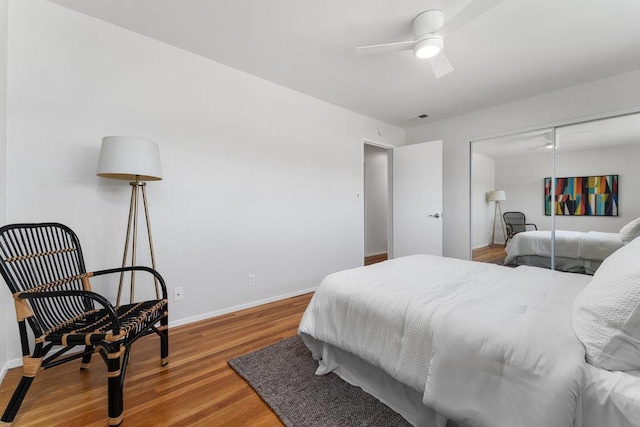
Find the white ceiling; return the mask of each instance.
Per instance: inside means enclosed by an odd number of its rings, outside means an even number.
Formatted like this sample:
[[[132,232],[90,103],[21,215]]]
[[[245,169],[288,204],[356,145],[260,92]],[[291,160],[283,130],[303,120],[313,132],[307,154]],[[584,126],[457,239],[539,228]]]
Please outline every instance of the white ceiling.
[[[48,0],[195,53],[286,87],[403,128],[419,125],[543,93],[640,69],[640,0],[505,0],[446,38],[444,51],[456,70],[440,79],[435,78],[428,64],[408,51],[366,56],[355,56],[355,46],[411,40],[411,21],[419,12],[435,8],[442,9],[449,20],[471,0],[131,0]],[[427,113],[430,118],[414,121],[406,118]]]

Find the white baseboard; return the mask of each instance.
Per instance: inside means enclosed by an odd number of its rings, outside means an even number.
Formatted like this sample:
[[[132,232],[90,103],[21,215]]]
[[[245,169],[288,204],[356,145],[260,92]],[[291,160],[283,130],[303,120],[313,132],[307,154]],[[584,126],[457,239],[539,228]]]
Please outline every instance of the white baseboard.
[[[22,358],[17,358],[19,359],[13,359],[6,362],[2,368],[0,372],[0,383],[3,381],[8,370],[14,368],[22,366]]]
[[[173,327],[180,326],[203,320],[204,320],[220,316],[226,314],[261,305],[309,293],[313,292],[318,288],[316,287],[296,291],[286,294],[265,299],[252,302],[231,307],[187,318],[169,322],[169,328]]]
[[[208,319],[241,310],[254,307],[281,300],[313,292],[318,288],[316,287],[296,291],[286,294],[268,298],[215,311],[174,321],[169,323],[170,328],[184,325],[199,321]],[[22,366],[22,358],[7,361],[0,372],[0,383],[1,383],[8,370],[14,368]]]

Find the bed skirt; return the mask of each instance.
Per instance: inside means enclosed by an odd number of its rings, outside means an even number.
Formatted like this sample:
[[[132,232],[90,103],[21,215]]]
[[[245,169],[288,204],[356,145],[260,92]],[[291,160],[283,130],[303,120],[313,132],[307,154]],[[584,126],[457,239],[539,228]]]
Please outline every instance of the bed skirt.
[[[593,275],[603,261],[588,260],[555,256],[555,269],[559,271],[584,274]],[[551,267],[551,257],[532,255],[522,255],[515,257],[515,265],[525,265],[550,269]]]
[[[424,404],[422,400],[422,393],[398,381],[382,370],[346,351],[324,342],[316,341],[320,343],[322,348],[322,359],[318,361],[319,367],[315,374],[322,375],[332,372],[348,383],[361,388],[366,392],[376,398],[399,414],[413,425],[420,427],[459,427],[455,421],[449,420]],[[315,340],[305,334],[301,334],[304,340]]]

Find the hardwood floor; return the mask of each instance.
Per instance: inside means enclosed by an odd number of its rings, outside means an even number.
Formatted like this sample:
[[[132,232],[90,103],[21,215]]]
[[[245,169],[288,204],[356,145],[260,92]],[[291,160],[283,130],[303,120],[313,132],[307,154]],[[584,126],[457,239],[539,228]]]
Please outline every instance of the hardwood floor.
[[[273,303],[170,329],[170,363],[164,368],[160,366],[159,339],[155,335],[142,338],[132,347],[131,360],[125,380],[124,420],[120,426],[275,426],[283,424],[245,381],[227,365],[227,360],[295,335],[303,312],[313,294],[307,294]],[[95,355],[87,371],[79,371],[80,360],[39,372],[22,405],[13,426],[108,426],[107,405],[106,369],[100,357]],[[22,374],[22,368],[9,370],[0,388],[0,411],[4,410]]]
[[[380,254],[368,256],[365,257],[364,262],[364,266],[369,265],[387,260],[389,254],[385,253],[384,254]]]
[[[502,265],[504,264],[504,260],[506,256],[506,253],[504,249],[504,245],[500,244],[493,246],[488,246],[475,249],[472,252],[472,260],[475,261],[491,263]]]

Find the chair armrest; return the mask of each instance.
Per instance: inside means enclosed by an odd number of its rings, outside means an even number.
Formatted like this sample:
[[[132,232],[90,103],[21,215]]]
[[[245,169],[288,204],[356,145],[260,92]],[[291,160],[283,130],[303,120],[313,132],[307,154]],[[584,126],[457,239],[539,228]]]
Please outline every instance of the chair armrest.
[[[127,266],[125,267],[121,267],[109,269],[95,271],[90,273],[93,277],[103,275],[123,272],[130,271],[145,271],[152,274],[157,279],[161,286],[162,290],[163,299],[168,299],[167,289],[163,277],[155,270],[149,267],[143,266]]]
[[[536,224],[530,223],[525,224],[525,227],[528,226],[533,226],[536,231],[537,229],[537,228]]]
[[[70,296],[75,296],[87,298],[94,300],[105,308],[114,325],[113,330],[114,335],[118,335],[120,332],[120,323],[114,307],[108,300],[101,295],[91,291],[77,290],[61,290],[59,291],[31,292],[23,292],[18,294],[17,297],[21,299],[41,299]]]

